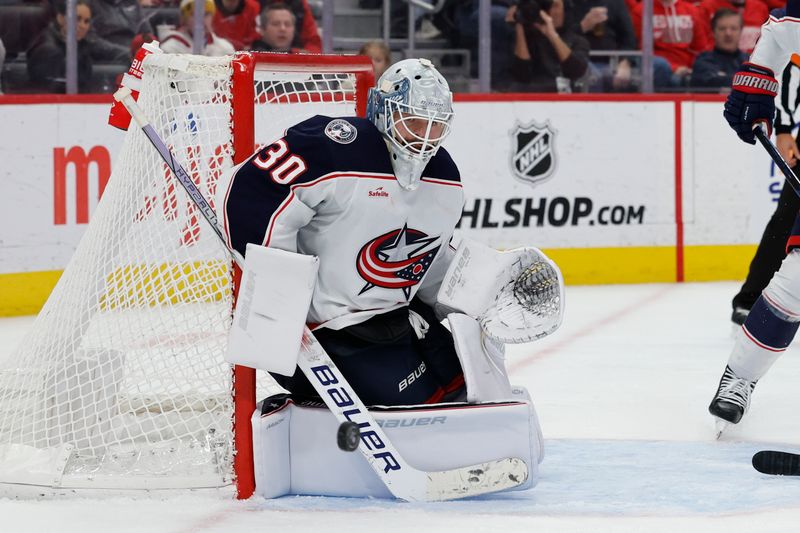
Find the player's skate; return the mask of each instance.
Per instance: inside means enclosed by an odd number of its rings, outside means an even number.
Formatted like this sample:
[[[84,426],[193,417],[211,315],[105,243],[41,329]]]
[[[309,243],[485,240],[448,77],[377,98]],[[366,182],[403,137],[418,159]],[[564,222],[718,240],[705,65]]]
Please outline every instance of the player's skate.
[[[757,382],[738,377],[730,368],[726,366],[717,391],[708,409],[710,413],[716,418],[716,438],[720,437],[723,431],[731,424],[737,424],[749,407],[750,397]]]

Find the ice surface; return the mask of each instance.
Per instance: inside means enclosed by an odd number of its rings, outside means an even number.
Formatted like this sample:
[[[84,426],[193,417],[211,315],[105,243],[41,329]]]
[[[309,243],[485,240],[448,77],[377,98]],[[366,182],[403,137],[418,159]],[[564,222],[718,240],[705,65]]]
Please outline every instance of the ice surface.
[[[301,497],[239,502],[199,495],[185,495],[166,500],[117,498],[102,500],[0,501],[0,531],[114,532],[341,532],[426,531],[449,532],[726,532],[797,531],[800,526],[800,479],[761,476],[750,467],[751,453],[765,447],[800,451],[799,348],[790,348],[757,387],[749,415],[718,442],[713,440],[713,423],[706,410],[732,346],[729,302],[738,287],[733,283],[709,283],[587,287],[568,287],[565,323],[554,336],[532,344],[510,347],[509,361],[513,383],[527,385],[537,406],[547,446],[539,485],[531,491],[437,504],[408,504],[391,501]],[[8,356],[33,321],[29,318],[0,319],[0,358]]]

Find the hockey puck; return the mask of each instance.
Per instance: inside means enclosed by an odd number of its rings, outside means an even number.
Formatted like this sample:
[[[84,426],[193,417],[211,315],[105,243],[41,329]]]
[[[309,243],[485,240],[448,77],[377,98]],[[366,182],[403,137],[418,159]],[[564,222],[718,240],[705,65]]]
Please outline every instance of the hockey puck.
[[[337,433],[337,444],[340,450],[351,452],[358,448],[360,437],[360,429],[357,423],[347,421],[340,424]]]

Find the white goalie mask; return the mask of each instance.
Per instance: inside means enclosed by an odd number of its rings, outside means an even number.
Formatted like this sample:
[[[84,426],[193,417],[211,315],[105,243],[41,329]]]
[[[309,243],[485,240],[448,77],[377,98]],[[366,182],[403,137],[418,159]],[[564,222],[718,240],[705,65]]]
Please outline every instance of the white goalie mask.
[[[453,116],[451,91],[446,81],[428,59],[406,59],[391,65],[379,79],[375,88],[370,89],[368,101],[367,118],[372,121],[384,137],[390,152],[394,173],[401,187],[407,190],[416,190],[424,169],[449,133]]]

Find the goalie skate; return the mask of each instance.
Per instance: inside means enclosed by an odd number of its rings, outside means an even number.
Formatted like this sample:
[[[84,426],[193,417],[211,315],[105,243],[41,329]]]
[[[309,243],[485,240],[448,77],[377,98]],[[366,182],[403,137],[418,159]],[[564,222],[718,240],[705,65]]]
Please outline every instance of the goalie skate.
[[[739,423],[750,404],[750,397],[757,382],[738,377],[727,365],[716,393],[709,406],[708,411],[716,418],[716,438],[719,438],[729,425]]]

